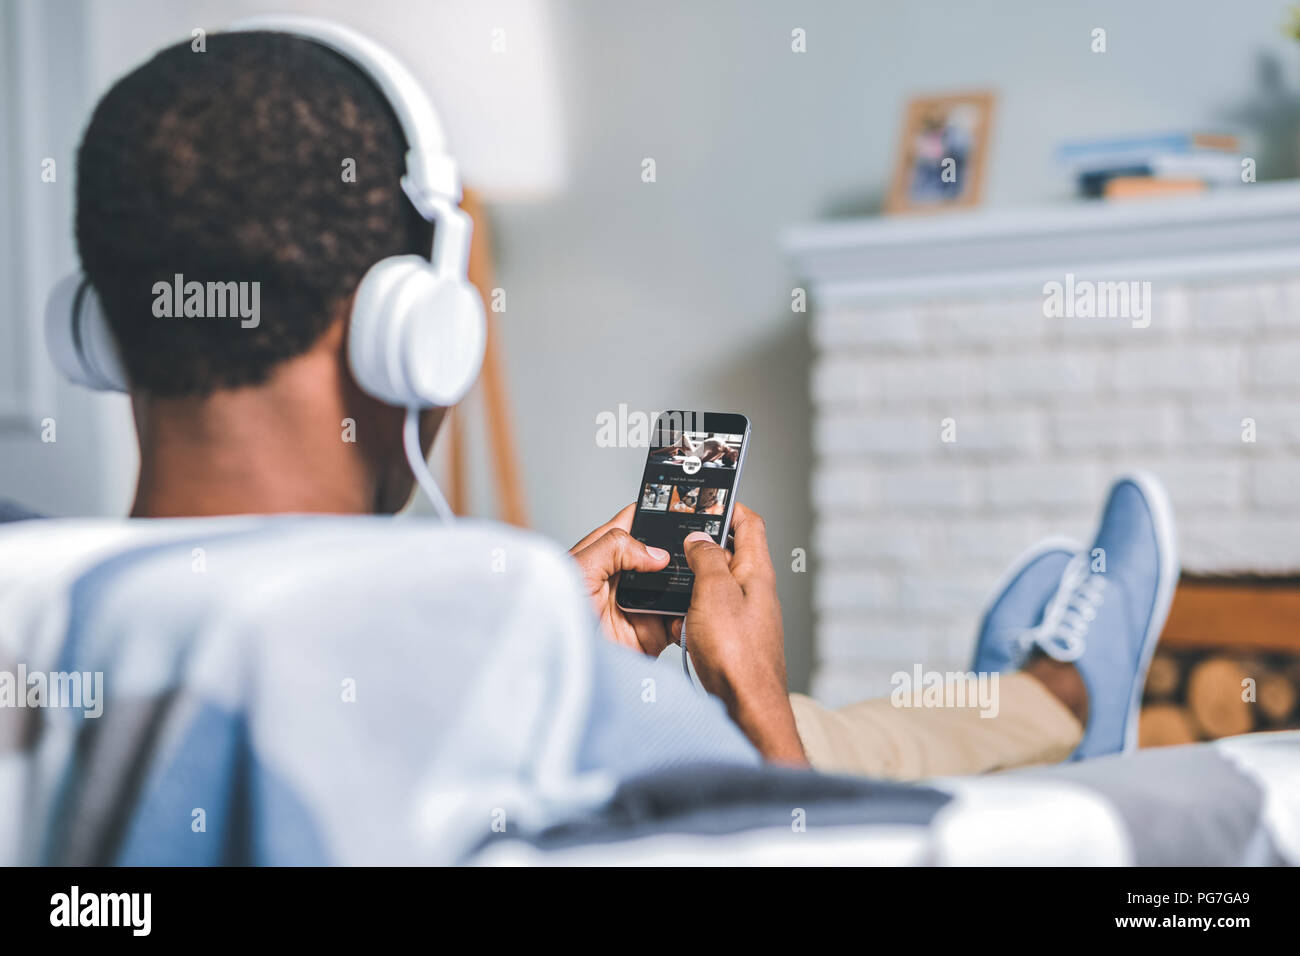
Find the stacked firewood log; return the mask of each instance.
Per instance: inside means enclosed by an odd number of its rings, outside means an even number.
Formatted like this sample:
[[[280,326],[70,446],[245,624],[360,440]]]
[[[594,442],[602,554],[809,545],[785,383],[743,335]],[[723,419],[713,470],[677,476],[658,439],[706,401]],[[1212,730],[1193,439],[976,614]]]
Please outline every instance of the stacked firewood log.
[[[1236,654],[1212,650],[1160,650],[1153,660],[1146,684],[1139,728],[1139,746],[1148,747],[1181,744],[1261,730],[1292,729],[1300,726],[1300,659],[1285,653]]]

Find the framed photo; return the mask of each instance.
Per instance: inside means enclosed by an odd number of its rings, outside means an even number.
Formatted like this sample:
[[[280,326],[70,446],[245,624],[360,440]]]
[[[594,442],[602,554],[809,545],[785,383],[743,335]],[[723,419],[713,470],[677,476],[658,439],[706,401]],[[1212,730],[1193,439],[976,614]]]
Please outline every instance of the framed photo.
[[[885,206],[887,213],[929,212],[977,205],[980,199],[987,160],[991,121],[995,98],[989,91],[913,98],[907,105],[899,155]]]

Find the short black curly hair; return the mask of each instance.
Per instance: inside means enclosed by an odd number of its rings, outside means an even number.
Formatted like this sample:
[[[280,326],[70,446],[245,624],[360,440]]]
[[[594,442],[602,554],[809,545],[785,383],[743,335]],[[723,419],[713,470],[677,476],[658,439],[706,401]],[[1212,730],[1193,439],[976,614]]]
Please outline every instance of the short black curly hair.
[[[389,255],[430,252],[432,228],[415,210],[400,187],[406,143],[395,114],[373,82],[348,60],[315,42],[281,33],[252,32],[209,35],[204,52],[195,52],[188,41],[166,49],[115,84],[97,106],[78,152],[76,234],[83,270],[100,296],[133,387],[158,396],[204,396],[215,390],[263,383],[276,364],[305,351],[318,340],[370,265]],[[189,282],[260,282],[260,324],[245,329],[238,319],[155,318],[153,286],[179,273]],[[344,177],[346,160],[354,160],[355,182]]]

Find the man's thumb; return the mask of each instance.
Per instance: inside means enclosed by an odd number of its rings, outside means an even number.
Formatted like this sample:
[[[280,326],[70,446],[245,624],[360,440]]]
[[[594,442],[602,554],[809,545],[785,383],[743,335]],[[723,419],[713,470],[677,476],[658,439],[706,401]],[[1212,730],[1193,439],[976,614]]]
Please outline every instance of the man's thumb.
[[[725,551],[706,533],[697,530],[686,537],[684,543],[685,554],[690,568],[698,576],[710,573],[726,572],[730,566]]]
[[[660,548],[648,546],[620,529],[611,529],[592,547],[598,547],[605,551],[605,562],[610,572],[615,573],[622,570],[653,571],[658,570],[668,563],[670,556],[668,552]]]

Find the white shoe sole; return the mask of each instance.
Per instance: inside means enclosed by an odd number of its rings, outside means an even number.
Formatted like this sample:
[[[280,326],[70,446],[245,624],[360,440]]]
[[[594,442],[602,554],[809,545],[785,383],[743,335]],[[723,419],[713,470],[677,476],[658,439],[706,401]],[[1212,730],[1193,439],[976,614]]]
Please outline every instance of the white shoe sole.
[[[1147,673],[1170,609],[1180,572],[1176,535],[1171,503],[1162,482],[1151,472],[1143,470],[1119,475],[1111,486],[1127,481],[1136,485],[1142,492],[1151,511],[1160,565],[1158,571],[1157,588],[1141,649],[1138,667],[1131,686],[1129,710],[1125,720],[1122,752],[1127,753],[1137,748],[1140,706]]]

